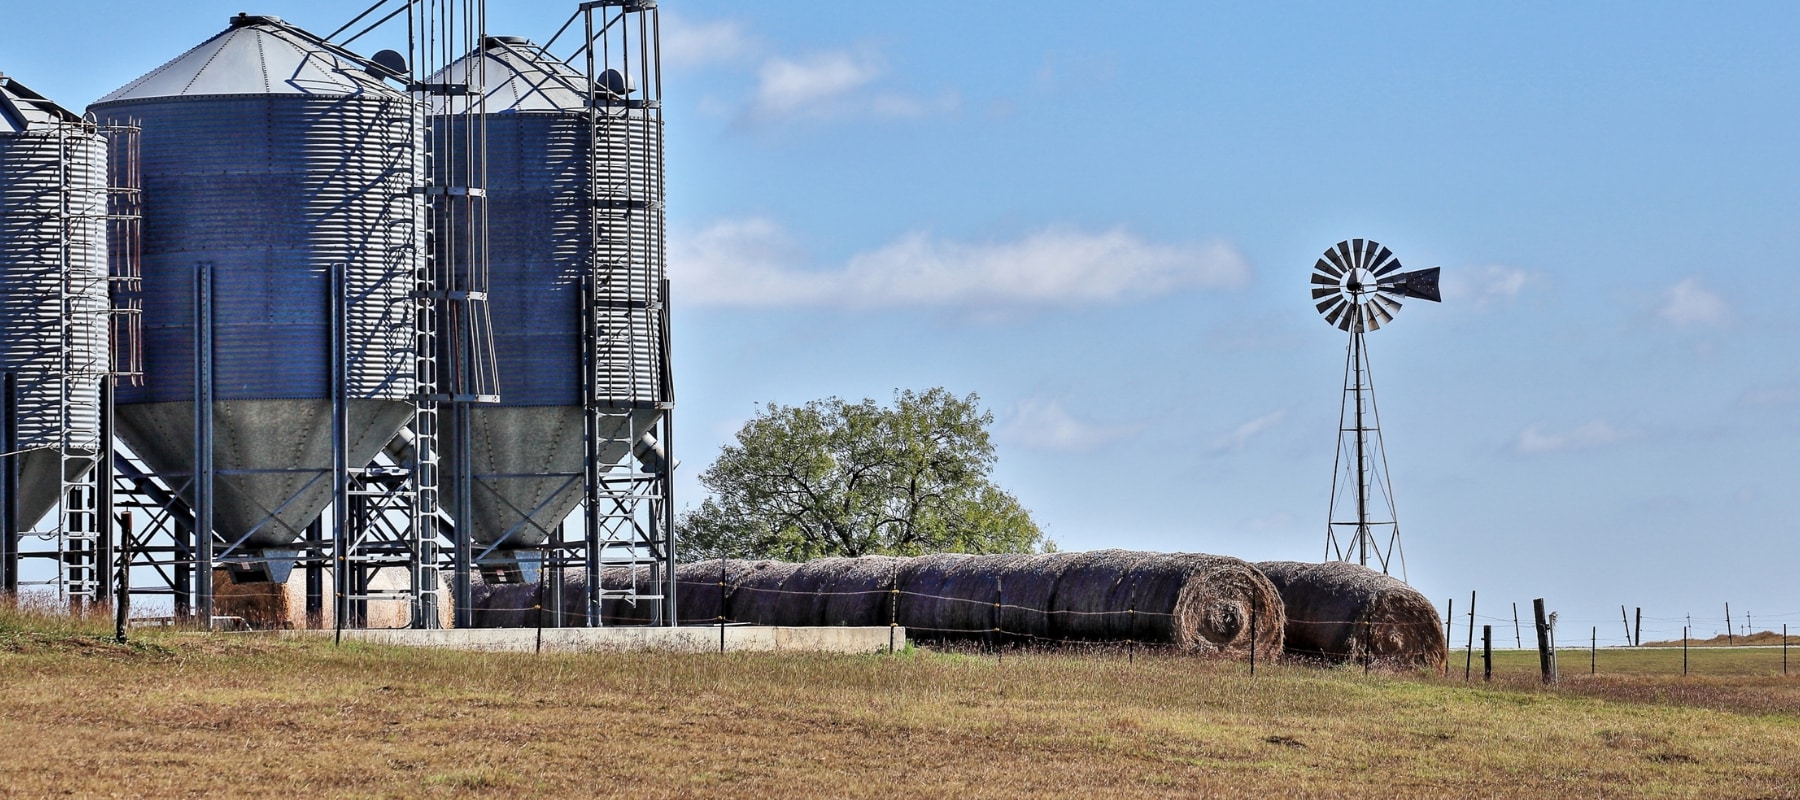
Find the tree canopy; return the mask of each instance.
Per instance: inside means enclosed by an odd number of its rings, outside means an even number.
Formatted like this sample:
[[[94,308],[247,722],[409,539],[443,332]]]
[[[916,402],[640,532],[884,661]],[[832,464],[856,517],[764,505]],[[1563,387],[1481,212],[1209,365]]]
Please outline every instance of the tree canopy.
[[[977,394],[958,397],[940,387],[921,392],[896,390],[892,407],[879,406],[872,398],[852,403],[833,397],[796,406],[769,404],[745,425],[698,480],[715,495],[680,516],[678,530],[681,555],[688,561],[722,557],[799,560],[838,555],[1029,552],[1054,549],[1017,499],[988,480],[996,457],[987,429],[994,417],[979,408]]]

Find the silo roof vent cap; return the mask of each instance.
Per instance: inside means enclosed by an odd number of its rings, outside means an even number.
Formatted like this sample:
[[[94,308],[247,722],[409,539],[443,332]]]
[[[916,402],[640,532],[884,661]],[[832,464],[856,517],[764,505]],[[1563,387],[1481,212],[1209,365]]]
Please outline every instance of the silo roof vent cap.
[[[279,16],[265,15],[251,15],[241,12],[229,19],[231,27],[243,27],[262,24],[283,24],[283,20]]]

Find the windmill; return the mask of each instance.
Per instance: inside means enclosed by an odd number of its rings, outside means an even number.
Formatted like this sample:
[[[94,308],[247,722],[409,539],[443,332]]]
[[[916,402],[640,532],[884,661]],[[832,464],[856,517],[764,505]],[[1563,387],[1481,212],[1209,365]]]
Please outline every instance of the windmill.
[[[1439,267],[1406,272],[1388,248],[1368,239],[1351,239],[1327,249],[1315,265],[1311,280],[1313,301],[1326,322],[1349,334],[1336,459],[1327,531],[1326,560],[1355,561],[1368,567],[1372,555],[1384,574],[1389,572],[1391,559],[1398,554],[1403,580],[1406,570],[1380,429],[1364,335],[1392,322],[1405,297],[1439,302]]]

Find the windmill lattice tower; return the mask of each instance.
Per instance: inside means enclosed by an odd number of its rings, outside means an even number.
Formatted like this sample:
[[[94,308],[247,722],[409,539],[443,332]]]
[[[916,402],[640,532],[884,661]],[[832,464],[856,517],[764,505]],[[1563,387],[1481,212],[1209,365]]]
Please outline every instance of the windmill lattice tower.
[[[1326,560],[1354,561],[1368,567],[1372,556],[1385,574],[1396,558],[1404,580],[1405,563],[1379,422],[1364,334],[1391,322],[1405,297],[1439,302],[1438,266],[1406,273],[1389,249],[1371,240],[1352,238],[1327,249],[1315,265],[1311,280],[1313,301],[1326,322],[1349,334],[1326,543]]]

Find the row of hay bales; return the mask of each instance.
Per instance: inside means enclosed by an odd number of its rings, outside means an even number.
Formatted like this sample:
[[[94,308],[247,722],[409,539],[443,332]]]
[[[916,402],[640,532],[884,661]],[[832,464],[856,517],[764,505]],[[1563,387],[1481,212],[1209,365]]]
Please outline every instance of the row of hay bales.
[[[1433,606],[1402,581],[1350,564],[1250,563],[1224,556],[1104,550],[1078,553],[984,555],[942,554],[917,557],[824,558],[804,563],[718,559],[680,566],[676,574],[681,624],[741,623],[788,626],[905,626],[912,637],[927,640],[975,640],[989,643],[1086,642],[1143,642],[1240,657],[1249,655],[1254,615],[1256,651],[1332,661],[1363,659],[1386,665],[1441,666],[1446,653],[1441,624]],[[486,628],[538,625],[536,606],[546,590],[537,584],[477,586],[475,623]],[[607,601],[601,609],[605,625],[649,623],[654,607]],[[582,618],[586,595],[582,579],[573,576],[561,594],[565,625]],[[605,586],[622,589],[635,580],[649,594],[649,574],[615,569],[602,574]]]

